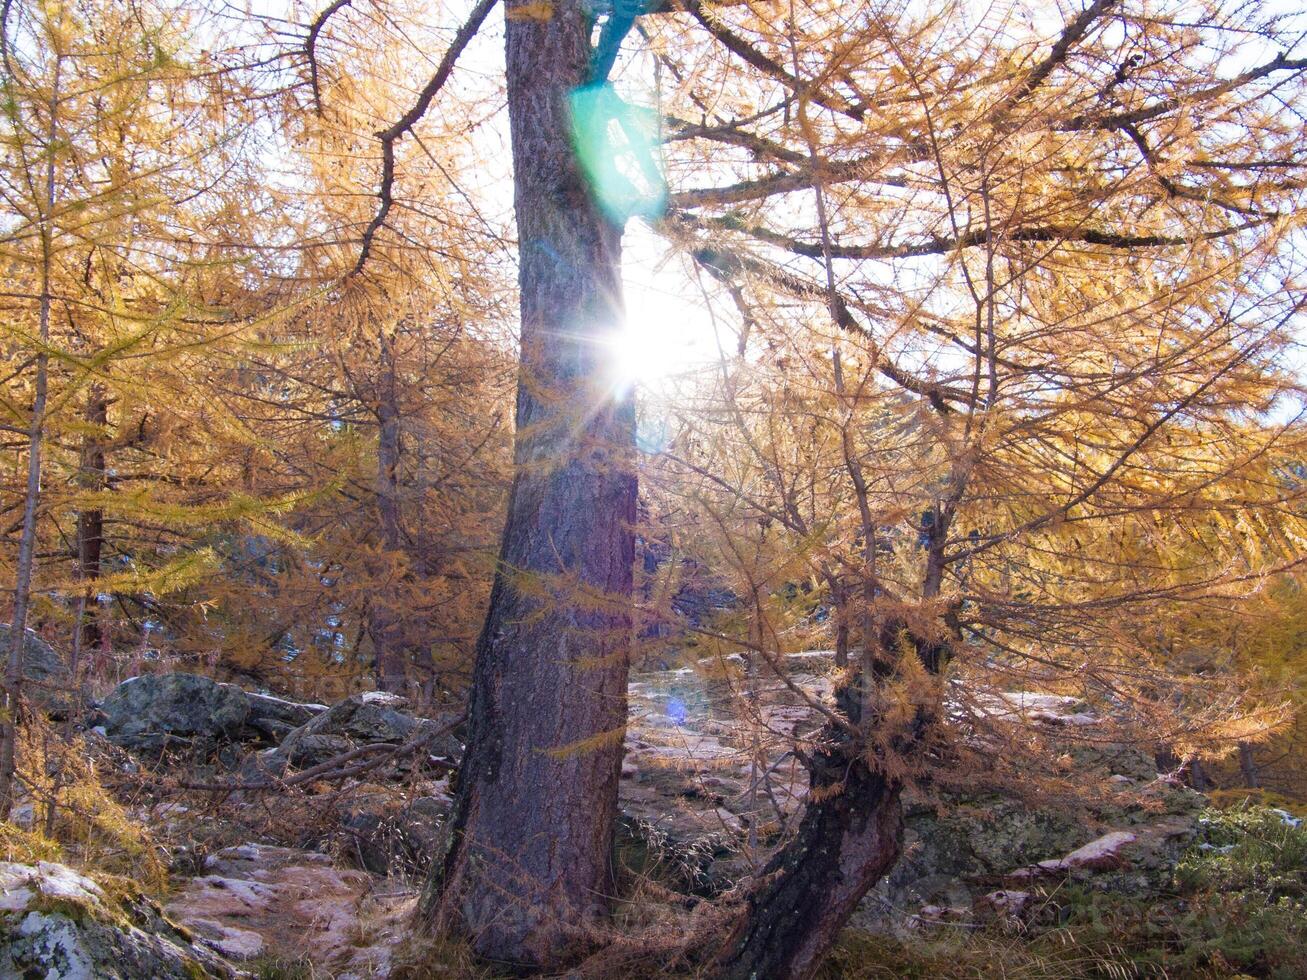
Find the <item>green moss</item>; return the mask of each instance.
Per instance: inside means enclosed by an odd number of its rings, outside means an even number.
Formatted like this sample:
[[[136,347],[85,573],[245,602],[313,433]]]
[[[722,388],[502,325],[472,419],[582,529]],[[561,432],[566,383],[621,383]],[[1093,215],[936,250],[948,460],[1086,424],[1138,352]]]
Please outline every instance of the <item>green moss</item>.
[[[1136,898],[1122,891],[1111,874],[1052,886],[1036,905],[1039,910],[1023,931],[941,927],[904,939],[848,931],[822,973],[824,980],[869,980],[892,977],[967,980],[983,978],[1178,977],[1212,980],[1250,976],[1289,980],[1307,976],[1307,828],[1295,827],[1272,808],[1243,806],[1233,809],[1203,811],[1197,836],[1182,855],[1163,891]]]

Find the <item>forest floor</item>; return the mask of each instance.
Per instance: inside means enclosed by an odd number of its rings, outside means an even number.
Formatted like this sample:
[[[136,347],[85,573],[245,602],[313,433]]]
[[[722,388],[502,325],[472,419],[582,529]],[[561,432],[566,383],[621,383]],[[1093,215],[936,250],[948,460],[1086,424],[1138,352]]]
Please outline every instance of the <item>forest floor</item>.
[[[97,772],[113,795],[120,842],[115,853],[103,820],[93,828],[118,861],[99,865],[142,884],[149,877],[122,857],[129,839],[162,867],[150,892],[197,944],[256,976],[364,978],[390,975],[409,929],[423,875],[440,846],[439,828],[451,804],[450,769],[460,750],[452,710],[421,718],[390,694],[357,694],[333,706],[295,704],[191,675],[171,674],[126,681],[102,702],[99,726],[84,735]],[[1232,830],[1206,810],[1207,799],[1158,774],[1150,757],[1129,746],[1079,752],[1076,777],[1099,787],[1077,806],[1035,804],[983,785],[944,799],[908,799],[906,854],[892,874],[863,902],[830,968],[830,976],[1123,976],[1192,967],[1194,976],[1296,976],[1270,961],[1265,946],[1307,936],[1307,917],[1276,913],[1286,881],[1303,883],[1307,840],[1279,840],[1279,833],[1301,833],[1288,814],[1265,810]],[[806,771],[792,750],[795,737],[818,727],[818,704],[832,693],[829,656],[815,653],[790,657],[785,679],[751,683],[739,664],[706,662],[633,676],[617,857],[627,904],[679,895],[692,906],[748,881],[800,817],[806,792]],[[1181,872],[1211,891],[1226,919],[1267,940],[1239,953],[1223,941],[1204,960],[1162,954],[1195,927],[1211,942],[1234,933],[1193,921],[1202,903],[1182,893]],[[1014,693],[995,709],[1074,732],[1097,723],[1074,699]],[[36,854],[41,806],[27,806],[27,858],[64,859],[94,873],[97,863],[72,847]],[[1246,850],[1253,864],[1236,869],[1209,866]],[[1257,895],[1252,908],[1231,904],[1230,895]],[[23,861],[13,837],[3,857]],[[680,915],[669,905],[646,919]],[[1260,843],[1277,840],[1269,859]],[[1278,958],[1300,965],[1299,953]]]

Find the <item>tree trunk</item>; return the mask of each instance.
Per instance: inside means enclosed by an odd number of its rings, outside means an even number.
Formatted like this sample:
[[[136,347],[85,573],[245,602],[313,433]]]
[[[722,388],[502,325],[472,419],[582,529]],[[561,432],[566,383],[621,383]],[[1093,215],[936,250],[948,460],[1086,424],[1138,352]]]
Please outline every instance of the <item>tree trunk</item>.
[[[1245,788],[1254,789],[1259,788],[1258,768],[1255,762],[1252,743],[1247,742],[1240,742],[1238,749],[1238,757],[1241,774]]]
[[[90,390],[84,416],[91,430],[84,438],[80,454],[78,484],[83,491],[98,492],[104,488],[105,466],[104,436],[107,430],[108,416],[108,400],[103,385],[93,384]],[[100,576],[103,541],[103,512],[98,508],[78,511],[76,533],[78,578],[85,582],[93,581]],[[101,643],[101,629],[93,589],[87,585],[80,600],[78,648],[82,652],[99,650]]]
[[[915,639],[901,622],[889,620],[866,647],[859,679],[836,692],[837,706],[851,728],[828,723],[817,738],[818,747],[809,761],[810,792],[797,835],[770,860],[735,927],[713,959],[711,976],[723,980],[803,980],[813,977],[861,900],[894,865],[902,854],[902,783],[876,770],[869,759],[867,732],[875,723],[876,692],[895,668],[895,653],[902,637],[910,638],[911,655],[936,674],[946,659],[947,645]],[[896,738],[895,752],[905,753],[915,749],[936,707],[922,704],[907,732]]]
[[[1157,770],[1163,774],[1174,774],[1180,769],[1181,761],[1169,744],[1162,743],[1154,752],[1154,758]]]
[[[621,319],[620,232],[600,211],[577,163],[570,133],[569,94],[587,79],[589,19],[583,0],[559,0],[546,18],[522,10],[526,0],[513,0],[507,10],[507,87],[512,137],[521,296],[521,347],[514,480],[489,611],[478,645],[469,710],[469,738],[450,824],[450,848],[428,885],[421,909],[436,929],[464,934],[480,956],[535,967],[563,962],[592,942],[592,924],[606,914],[612,889],[611,856],[625,724],[636,503],[633,403],[608,385],[607,350]]]
[[[899,784],[871,770],[861,756],[850,758],[848,735],[826,732],[835,738],[835,747],[813,759],[810,799],[796,837],[774,857],[765,870],[760,888],[749,897],[747,909],[710,974],[719,980],[794,980],[813,976],[861,899],[897,861],[902,851],[902,814]]]
[[[376,494],[378,513],[385,548],[391,556],[401,548],[398,489],[398,470],[400,458],[400,414],[397,396],[393,342],[382,335],[381,340],[383,374],[377,408],[379,432],[378,438]],[[396,608],[396,595],[382,595],[369,607],[368,630],[373,647],[377,687],[382,690],[394,693],[404,693],[407,685],[403,644],[404,636],[403,626]]]
[[[38,322],[39,352],[35,360],[35,379],[32,412],[28,433],[28,460],[21,535],[16,569],[10,645],[3,675],[3,701],[0,705],[0,819],[8,819],[14,800],[18,717],[21,709],[27,617],[36,558],[37,519],[41,488],[41,453],[44,441],[48,380],[48,355],[52,302],[53,229],[52,218],[55,202],[55,146],[59,131],[58,104],[60,90],[62,59],[55,61],[49,105],[43,196],[40,226],[41,262]]]

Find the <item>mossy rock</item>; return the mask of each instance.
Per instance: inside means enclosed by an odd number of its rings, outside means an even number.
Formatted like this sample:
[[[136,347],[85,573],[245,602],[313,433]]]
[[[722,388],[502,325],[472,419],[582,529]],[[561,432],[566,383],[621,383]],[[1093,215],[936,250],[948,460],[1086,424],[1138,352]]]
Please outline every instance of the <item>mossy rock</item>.
[[[114,899],[92,879],[64,865],[44,861],[33,865],[0,862],[0,977],[33,980],[196,980],[200,978],[234,978],[242,975],[214,953],[194,943],[186,932],[168,922],[153,903],[140,896]]]
[[[1059,856],[1091,839],[1093,835],[1083,816],[1050,808],[1033,808],[1021,801],[992,797],[960,803],[940,813],[922,807],[906,815],[908,853],[895,875],[927,875],[946,874],[965,878],[986,879],[1039,860]]]

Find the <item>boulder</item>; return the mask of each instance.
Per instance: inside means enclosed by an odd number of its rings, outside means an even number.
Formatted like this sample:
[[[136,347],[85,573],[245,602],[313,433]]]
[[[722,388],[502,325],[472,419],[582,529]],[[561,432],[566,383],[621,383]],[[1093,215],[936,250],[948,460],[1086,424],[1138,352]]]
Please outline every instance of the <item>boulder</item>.
[[[48,712],[59,713],[67,710],[72,700],[68,690],[71,680],[68,666],[58,652],[31,629],[27,629],[24,636],[23,673],[25,684],[24,693],[31,702]],[[0,624],[0,664],[8,660],[13,628],[8,624]]]
[[[909,803],[905,809],[904,857],[854,915],[853,926],[871,931],[895,931],[904,925],[903,914],[926,905],[975,908],[979,917],[1020,917],[1009,908],[1000,908],[1011,896],[1045,882],[1053,885],[1069,876],[1090,887],[1143,896],[1164,889],[1177,860],[1193,835],[1201,796],[1177,789],[1161,800],[1134,797],[1071,808],[1061,805],[1034,806],[995,794],[981,794],[968,798],[953,797],[946,808],[922,802]]]
[[[101,703],[98,719],[108,738],[119,746],[141,752],[157,754],[167,748],[190,747],[208,751],[217,746],[239,742],[279,743],[291,732],[327,710],[327,705],[295,702],[267,694],[244,691],[235,685],[221,683],[205,676],[182,672],[138,676],[123,682]]]
[[[226,961],[193,940],[190,935],[168,922],[154,905],[143,898],[112,900],[93,880],[63,865],[44,862],[34,865],[0,862],[0,977],[20,977],[26,980],[194,980],[198,977],[236,978],[238,972]]]
[[[247,691],[246,696],[250,709],[245,724],[253,737],[262,737],[274,743],[279,743],[294,729],[307,723],[320,714],[328,710],[327,705],[294,702],[271,695]]]
[[[457,759],[462,750],[461,743],[449,732],[441,732],[455,719],[453,713],[441,719],[420,718],[400,710],[408,702],[400,696],[378,691],[371,691],[352,695],[292,730],[278,747],[259,753],[248,760],[241,773],[248,779],[264,775],[281,776],[291,768],[302,770],[322,763],[360,746],[377,744],[401,745],[422,737],[424,731],[430,740],[425,749],[427,755],[449,760]]]
[[[178,672],[137,676],[121,683],[101,704],[105,734],[110,741],[124,748],[148,754],[158,754],[171,749],[185,749],[194,754],[207,754],[218,745],[239,740],[251,710],[249,698],[241,688],[198,675]]]
[[[1126,862],[1123,852],[1126,846],[1135,843],[1138,838],[1135,833],[1124,831],[1115,831],[1095,839],[1060,858],[1041,861],[1036,866],[1041,872],[1054,873],[1081,870],[1112,870],[1123,866]]]

